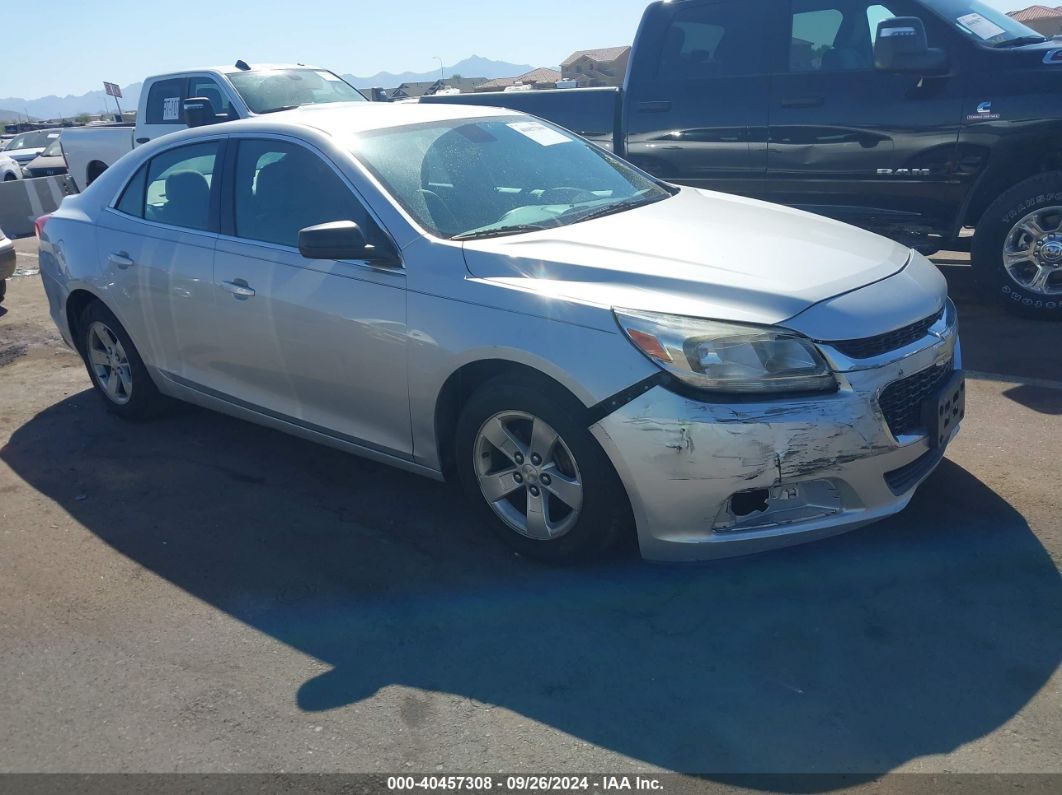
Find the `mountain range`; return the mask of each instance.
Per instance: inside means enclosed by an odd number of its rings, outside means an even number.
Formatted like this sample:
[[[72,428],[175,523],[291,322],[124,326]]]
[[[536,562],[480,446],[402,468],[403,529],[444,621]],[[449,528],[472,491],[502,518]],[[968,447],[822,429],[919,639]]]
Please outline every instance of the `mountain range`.
[[[27,115],[35,119],[71,118],[83,113],[95,114],[102,111],[115,112],[114,100],[101,89],[80,95],[57,96],[53,95],[32,99],[16,97],[0,98],[0,121],[12,121],[19,117],[23,118]],[[474,55],[444,69],[445,75],[459,74],[465,77],[484,77],[489,79],[516,76],[529,71],[534,67],[527,64],[516,64],[488,59]],[[381,72],[368,76],[343,75],[344,79],[359,88],[385,87],[393,88],[404,82],[433,81],[439,77],[438,69],[425,72],[405,72],[399,73]],[[138,82],[122,87],[123,97],[119,102],[124,110],[136,109],[142,83]]]

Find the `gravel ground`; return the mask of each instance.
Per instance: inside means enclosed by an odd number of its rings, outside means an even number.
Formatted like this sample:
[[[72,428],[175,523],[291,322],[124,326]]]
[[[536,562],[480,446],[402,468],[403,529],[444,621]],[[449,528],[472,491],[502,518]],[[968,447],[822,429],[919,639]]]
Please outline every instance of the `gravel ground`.
[[[102,411],[79,360],[62,345],[47,313],[31,242],[23,239],[0,328],[0,771],[628,772],[1062,772],[1062,580],[1062,500],[1062,325],[1020,322],[972,300],[962,268],[948,269],[962,311],[967,366],[972,372],[967,423],[944,463],[901,516],[836,539],[756,557],[681,568],[629,561],[583,570],[550,570],[509,555],[475,525],[448,487],[192,407],[151,423],[127,424]]]

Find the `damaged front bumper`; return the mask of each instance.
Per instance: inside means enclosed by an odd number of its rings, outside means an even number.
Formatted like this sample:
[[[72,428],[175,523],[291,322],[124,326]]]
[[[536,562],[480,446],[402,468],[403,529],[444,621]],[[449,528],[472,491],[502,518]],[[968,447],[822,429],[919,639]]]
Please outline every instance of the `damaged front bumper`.
[[[934,370],[961,372],[961,350],[954,326],[894,354],[888,359],[837,372],[840,388],[836,393],[817,397],[724,403],[690,399],[658,385],[593,425],[590,430],[611,458],[630,496],[643,558],[665,561],[691,561],[747,554],[831,536],[895,514],[907,506],[917,486],[935,469],[959,427],[955,423],[941,439],[930,439],[924,431],[894,434],[879,401],[886,387]]]

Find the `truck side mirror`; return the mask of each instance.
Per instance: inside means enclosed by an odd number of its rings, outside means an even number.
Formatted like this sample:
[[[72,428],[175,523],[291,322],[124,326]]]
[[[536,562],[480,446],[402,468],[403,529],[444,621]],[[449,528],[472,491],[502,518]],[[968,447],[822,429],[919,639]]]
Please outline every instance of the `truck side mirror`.
[[[185,122],[189,128],[194,128],[213,124],[225,119],[219,117],[210,99],[205,97],[191,97],[184,100],[182,107],[184,112]]]
[[[924,22],[919,17],[896,17],[879,23],[874,48],[875,68],[880,71],[905,74],[914,74],[922,76],[946,74],[949,65],[947,53],[943,49],[929,47]]]

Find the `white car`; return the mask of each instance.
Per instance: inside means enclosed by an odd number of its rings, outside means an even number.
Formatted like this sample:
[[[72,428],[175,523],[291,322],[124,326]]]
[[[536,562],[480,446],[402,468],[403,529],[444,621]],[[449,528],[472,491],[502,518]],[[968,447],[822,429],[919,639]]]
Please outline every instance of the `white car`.
[[[19,133],[10,140],[1,153],[14,160],[21,166],[26,165],[44,151],[48,145],[59,138],[62,131],[58,129],[46,129]]]
[[[23,175],[21,167],[16,160],[0,152],[0,181],[11,181],[21,179]]]
[[[838,533],[900,512],[941,460],[965,412],[956,312],[939,271],[921,255],[870,232],[780,206],[662,182],[566,131],[525,115],[484,107],[367,104],[311,107],[177,133],[136,149],[42,224],[39,265],[54,320],[65,339],[81,353],[102,403],[119,416],[140,417],[158,409],[162,395],[187,400],[438,479],[451,478],[464,487],[485,522],[521,554],[557,560],[594,555],[631,533],[648,559],[691,560],[747,553]]]

